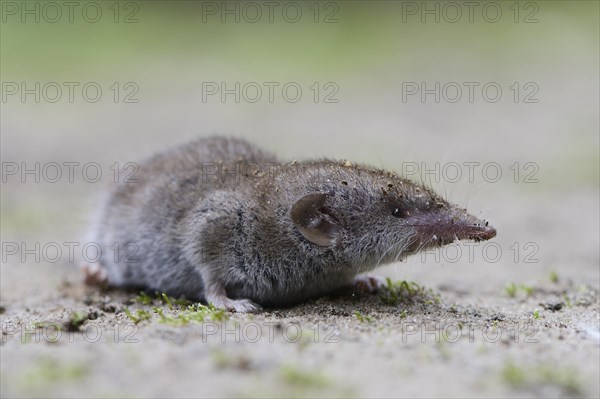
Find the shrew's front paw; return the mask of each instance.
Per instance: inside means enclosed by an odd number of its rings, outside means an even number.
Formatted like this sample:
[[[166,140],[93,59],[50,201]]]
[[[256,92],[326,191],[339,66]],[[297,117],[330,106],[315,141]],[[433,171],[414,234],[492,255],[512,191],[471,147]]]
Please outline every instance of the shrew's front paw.
[[[81,269],[84,274],[84,281],[86,285],[103,287],[107,285],[108,281],[108,274],[104,266],[97,262],[91,263],[85,262],[80,265]]]
[[[354,279],[353,286],[354,291],[360,293],[375,294],[379,292],[382,288],[386,286],[386,281],[382,278],[377,276],[367,275],[359,275]]]

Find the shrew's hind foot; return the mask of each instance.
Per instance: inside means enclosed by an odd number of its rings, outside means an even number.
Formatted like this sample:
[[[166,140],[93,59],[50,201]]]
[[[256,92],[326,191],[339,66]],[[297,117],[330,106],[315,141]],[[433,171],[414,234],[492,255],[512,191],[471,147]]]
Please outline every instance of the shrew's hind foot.
[[[214,297],[208,298],[208,302],[215,306],[215,307],[224,309],[229,311],[241,313],[257,313],[262,311],[262,307],[248,299],[240,299],[234,300],[227,297],[216,297],[212,296]]]
[[[107,285],[108,281],[108,274],[104,266],[97,262],[93,263],[84,263],[80,266],[84,274],[84,284],[91,286],[98,286],[103,287]]]

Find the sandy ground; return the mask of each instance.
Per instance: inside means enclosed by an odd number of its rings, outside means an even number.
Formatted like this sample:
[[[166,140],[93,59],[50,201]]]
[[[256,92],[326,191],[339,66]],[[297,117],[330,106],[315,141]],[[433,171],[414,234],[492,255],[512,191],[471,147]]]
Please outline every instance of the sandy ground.
[[[586,190],[544,202],[545,193],[519,196],[519,188],[504,187],[492,196],[497,204],[492,216],[500,235],[494,240],[503,255],[482,252],[482,244],[435,252],[378,270],[376,274],[415,283],[400,285],[380,295],[345,294],[316,300],[288,309],[269,309],[257,315],[230,314],[187,308],[188,304],[169,304],[162,298],[143,298],[134,292],[104,291],[83,287],[76,265],[66,262],[48,263],[49,251],[37,262],[33,255],[10,255],[2,268],[1,322],[2,326],[2,397],[263,397],[267,396],[344,397],[595,397],[599,396],[600,318],[597,259],[597,192]],[[43,246],[54,241],[62,246],[84,222],[65,219],[65,224],[38,241]],[[72,207],[78,187],[64,192],[57,188],[52,201],[65,201],[57,208]],[[555,212],[559,209],[589,209],[594,215],[589,218],[569,212]],[[23,232],[15,235],[14,241],[34,245]],[[5,191],[8,202],[13,194]]]
[[[209,43],[182,59],[168,49],[159,55],[134,56],[127,62],[115,62],[105,75],[80,67],[62,80],[99,81],[108,94],[111,82],[134,80],[140,87],[138,104],[80,102],[38,103],[11,101],[1,104],[3,178],[9,161],[32,169],[36,163],[97,162],[109,181],[114,163],[132,162],[194,136],[218,133],[242,136],[288,159],[320,157],[343,158],[401,171],[407,166],[472,162],[497,163],[504,174],[496,181],[482,178],[481,167],[470,180],[464,166],[458,184],[443,178],[429,183],[439,192],[495,225],[499,235],[488,243],[454,246],[374,271],[398,283],[380,295],[349,294],[316,299],[288,309],[270,309],[255,316],[217,312],[134,292],[84,288],[75,260],[69,259],[68,243],[76,243],[75,258],[81,255],[88,220],[103,185],[83,181],[78,169],[73,183],[65,175],[56,183],[11,174],[2,184],[2,265],[0,271],[1,397],[600,397],[600,290],[598,150],[598,36],[577,21],[541,10],[539,25],[517,25],[509,36],[498,25],[467,24],[457,32],[454,26],[412,26],[395,34],[395,41],[354,42],[338,56],[312,39],[305,44],[300,33],[285,37],[285,53],[314,61],[292,68],[273,53],[273,59],[250,58],[255,50],[270,55],[271,31],[265,28],[264,46],[251,35],[237,38],[240,51],[221,52]],[[234,81],[299,81],[306,88],[313,83],[334,80],[340,87],[338,103],[316,104],[309,97],[298,103],[201,103],[198,85],[207,79]],[[499,82],[506,95],[498,102],[401,102],[401,81]],[[538,87],[537,103],[513,102],[509,86],[533,80]],[[55,66],[30,79],[54,79],[64,69]],[[377,48],[381,63],[368,60],[370,48]],[[31,36],[44,49],[45,31]],[[95,51],[111,60],[111,45]],[[341,61],[330,68],[318,55]],[[348,58],[356,46],[368,56]],[[426,34],[422,43],[407,39]],[[2,79],[27,79],[13,74]]]
[[[348,397],[489,397],[598,397],[598,290],[589,284],[559,275],[558,282],[537,281],[510,298],[499,282],[493,289],[458,281],[444,282],[439,278],[427,279],[434,288],[403,290],[395,305],[376,296],[351,295],[321,299],[289,309],[270,309],[258,315],[222,314],[218,312],[188,312],[175,303],[172,310],[164,299],[144,300],[132,293],[87,291],[78,283],[60,282],[48,297],[31,295],[24,301],[3,301],[2,327],[3,397],[269,397],[291,396]],[[470,273],[467,267],[451,273]]]

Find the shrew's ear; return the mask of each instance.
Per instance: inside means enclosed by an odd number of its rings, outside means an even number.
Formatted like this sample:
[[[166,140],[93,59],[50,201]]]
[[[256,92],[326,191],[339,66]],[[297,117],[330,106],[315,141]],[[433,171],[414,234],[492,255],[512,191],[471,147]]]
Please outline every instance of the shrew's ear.
[[[339,221],[330,209],[326,206],[327,194],[319,193],[313,193],[305,196],[296,201],[291,209],[290,215],[293,222],[304,237],[311,242],[320,246],[332,246],[338,243],[342,236],[342,227]]]

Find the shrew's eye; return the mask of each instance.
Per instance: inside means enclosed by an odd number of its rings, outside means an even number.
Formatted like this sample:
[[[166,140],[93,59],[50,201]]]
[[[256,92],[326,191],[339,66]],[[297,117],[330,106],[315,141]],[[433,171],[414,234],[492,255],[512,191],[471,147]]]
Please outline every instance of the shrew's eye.
[[[396,217],[400,217],[398,218],[404,217],[409,215],[409,212],[401,209],[402,208],[393,208],[392,213],[393,216]]]

